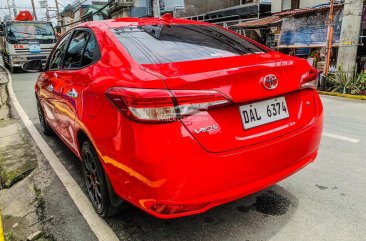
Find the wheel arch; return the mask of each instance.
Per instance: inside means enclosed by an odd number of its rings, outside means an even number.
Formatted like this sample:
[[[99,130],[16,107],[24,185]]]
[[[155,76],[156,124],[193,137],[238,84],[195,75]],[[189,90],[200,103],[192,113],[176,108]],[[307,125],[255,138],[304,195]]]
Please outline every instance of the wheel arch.
[[[102,165],[101,165],[104,170],[104,175],[106,179],[108,190],[108,192],[111,204],[115,207],[119,207],[123,202],[123,200],[119,198],[116,194],[112,185],[110,181],[107,173],[105,170],[103,161],[99,159]],[[95,150],[97,150],[97,149],[94,144],[89,137],[85,131],[81,129],[79,129],[76,136],[77,138],[77,144],[79,148],[79,157],[82,162],[82,146],[85,141],[88,141],[92,146]],[[95,152],[97,152],[97,156],[98,155],[98,151]]]

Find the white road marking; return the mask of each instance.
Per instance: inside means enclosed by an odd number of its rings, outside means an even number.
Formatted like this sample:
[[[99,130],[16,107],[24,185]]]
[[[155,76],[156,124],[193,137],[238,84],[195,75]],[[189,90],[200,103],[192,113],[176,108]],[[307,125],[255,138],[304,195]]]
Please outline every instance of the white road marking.
[[[41,135],[37,130],[32,122],[19,103],[14,93],[12,86],[12,78],[8,70],[1,66],[7,73],[9,78],[8,88],[11,100],[14,106],[26,127],[34,140],[46,158],[56,174],[63,184],[82,215],[89,225],[91,229],[99,240],[106,241],[115,241],[119,240],[112,230],[108,225],[94,210],[89,200],[86,195],[82,191],[77,183],[66,169],[46,142]]]
[[[335,134],[323,132],[323,136],[332,138],[348,142],[352,143],[356,144],[354,143],[358,143],[361,141],[358,139],[356,139],[343,136]]]

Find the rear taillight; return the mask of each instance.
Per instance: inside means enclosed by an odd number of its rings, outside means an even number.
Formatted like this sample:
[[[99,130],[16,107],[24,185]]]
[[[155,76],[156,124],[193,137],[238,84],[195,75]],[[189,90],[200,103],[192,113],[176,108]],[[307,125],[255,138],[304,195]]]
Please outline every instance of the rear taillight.
[[[309,88],[316,89],[318,85],[319,72],[314,68],[311,68],[307,73],[303,75],[301,84],[301,88]]]
[[[225,96],[216,91],[178,90],[150,89],[128,88],[116,87],[108,90],[106,93],[107,98],[122,112],[126,114],[129,118],[137,121],[148,122],[169,122],[174,121],[183,116],[191,115],[197,112],[224,105],[231,103]]]

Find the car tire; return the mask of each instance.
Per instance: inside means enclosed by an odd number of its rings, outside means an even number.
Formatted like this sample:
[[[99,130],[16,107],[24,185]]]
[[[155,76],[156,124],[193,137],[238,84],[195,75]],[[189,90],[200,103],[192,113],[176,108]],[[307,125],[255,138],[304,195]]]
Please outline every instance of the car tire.
[[[95,210],[100,216],[104,217],[108,217],[112,216],[120,210],[112,205],[110,200],[108,186],[107,181],[104,170],[101,164],[98,156],[93,146],[89,141],[85,141],[82,145],[81,153],[82,155],[82,168],[84,180],[89,198]]]
[[[52,128],[50,126],[46,120],[44,116],[44,112],[42,107],[37,97],[37,110],[39,119],[41,126],[41,127],[43,134],[47,135],[51,135],[53,132]]]

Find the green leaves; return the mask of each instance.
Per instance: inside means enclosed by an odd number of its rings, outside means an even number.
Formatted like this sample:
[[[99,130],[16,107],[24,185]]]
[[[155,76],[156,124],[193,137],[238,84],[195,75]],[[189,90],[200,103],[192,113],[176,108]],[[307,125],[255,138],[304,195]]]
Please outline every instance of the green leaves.
[[[348,94],[361,95],[364,89],[365,91],[366,89],[366,74],[362,72],[364,71],[363,70],[359,73],[357,73],[357,66],[355,69],[353,75],[349,74],[343,70],[342,66],[339,66],[337,72],[331,74],[326,77],[326,86],[329,86],[329,90],[333,92],[338,92],[344,94]]]

